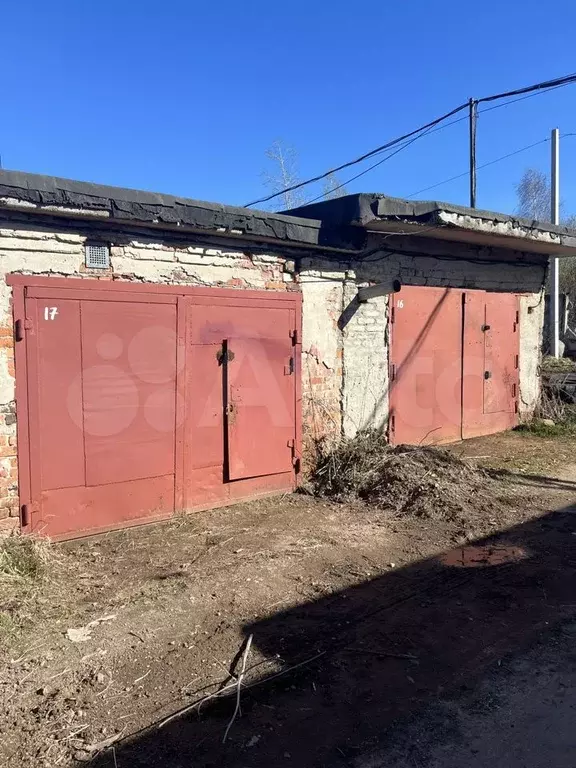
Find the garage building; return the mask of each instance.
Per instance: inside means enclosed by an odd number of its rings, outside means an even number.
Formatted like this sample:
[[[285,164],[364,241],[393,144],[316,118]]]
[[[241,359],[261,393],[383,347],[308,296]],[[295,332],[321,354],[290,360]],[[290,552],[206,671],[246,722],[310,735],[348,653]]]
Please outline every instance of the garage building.
[[[162,195],[0,170],[0,515],[20,523],[21,530],[65,538],[168,517],[176,511],[200,509],[294,488],[319,443],[370,428],[387,429],[391,443],[441,443],[509,428],[530,415],[537,401],[544,284],[549,254],[575,255],[576,234],[562,228],[439,203],[415,203],[377,195],[353,195],[280,214],[235,208]],[[386,293],[394,279],[403,284],[399,293]]]

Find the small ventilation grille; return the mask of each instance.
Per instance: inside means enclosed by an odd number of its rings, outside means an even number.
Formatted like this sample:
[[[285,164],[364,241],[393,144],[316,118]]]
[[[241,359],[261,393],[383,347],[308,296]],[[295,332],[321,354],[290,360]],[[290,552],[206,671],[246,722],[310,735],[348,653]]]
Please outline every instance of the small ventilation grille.
[[[85,263],[87,268],[102,269],[107,269],[110,265],[110,257],[108,245],[96,244],[87,244],[85,247]]]

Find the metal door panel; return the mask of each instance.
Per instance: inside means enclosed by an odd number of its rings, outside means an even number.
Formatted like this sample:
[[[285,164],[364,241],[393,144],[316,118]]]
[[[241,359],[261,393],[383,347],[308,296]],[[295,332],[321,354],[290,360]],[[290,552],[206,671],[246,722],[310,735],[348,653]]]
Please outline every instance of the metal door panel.
[[[484,400],[484,413],[514,413],[518,380],[517,360],[518,350],[518,339],[517,318],[518,304],[517,297],[513,295],[494,296],[487,293],[486,299],[484,343],[485,359]]]
[[[176,355],[176,306],[169,304],[115,303],[104,301],[82,302],[82,345],[83,363],[82,390],[86,459],[86,477],[88,486],[175,474]]]
[[[168,517],[174,512],[174,478],[172,474],[163,477],[147,478],[125,482],[86,487],[68,488],[46,491],[42,494],[37,531],[58,538],[71,538],[142,522],[148,522]]]
[[[191,305],[189,309],[189,344],[221,344],[224,339],[233,337],[238,339],[247,338],[275,338],[287,340],[289,336],[290,326],[290,311],[282,307],[268,308],[256,307],[215,305],[211,306],[197,306]]]
[[[254,477],[290,471],[293,467],[294,427],[294,411],[295,403],[293,349],[289,336],[284,339],[244,339],[232,338],[227,340],[226,348],[228,471],[230,479]]]
[[[224,462],[224,422],[223,417],[224,407],[222,342],[215,344],[189,346],[186,369],[187,379],[186,393],[187,413],[187,423],[185,447],[186,463],[189,470],[217,466],[219,470],[218,483],[222,483],[222,469]]]
[[[518,300],[515,294],[498,294],[480,291],[468,291],[465,295],[463,376],[463,387],[462,436],[468,438],[493,433],[511,428],[517,424],[518,370],[518,327],[517,318]]]
[[[36,464],[34,469],[37,476],[38,490],[45,490],[78,486],[85,483],[85,465],[82,426],[82,407],[81,392],[74,387],[74,382],[80,380],[82,367],[80,337],[80,306],[78,301],[42,300],[26,299],[26,313],[33,323],[28,346],[29,356],[35,357],[35,380],[30,388],[30,397],[35,400]]]
[[[391,298],[393,317],[391,332],[390,411],[390,441],[394,444],[434,444],[459,440],[461,432],[461,291],[447,288],[404,287]]]

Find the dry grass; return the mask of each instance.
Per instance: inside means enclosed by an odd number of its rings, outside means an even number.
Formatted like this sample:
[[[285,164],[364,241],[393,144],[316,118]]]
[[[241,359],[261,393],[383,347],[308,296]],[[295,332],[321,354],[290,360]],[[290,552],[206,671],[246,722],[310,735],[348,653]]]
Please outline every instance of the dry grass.
[[[569,358],[557,358],[550,356],[545,356],[543,359],[540,367],[542,372],[576,372],[576,361]]]
[[[576,435],[576,407],[571,403],[567,403],[557,388],[549,385],[543,384],[533,420],[518,427],[519,431],[543,437],[555,437]]]
[[[0,583],[9,583],[40,580],[46,572],[47,567],[55,558],[54,551],[49,541],[30,537],[24,537],[14,533],[0,542]]]
[[[38,608],[38,599],[47,586],[52,590],[58,584],[58,576],[64,571],[64,560],[63,553],[55,548],[49,540],[15,534],[0,540],[0,643],[16,636],[23,627],[31,620]]]

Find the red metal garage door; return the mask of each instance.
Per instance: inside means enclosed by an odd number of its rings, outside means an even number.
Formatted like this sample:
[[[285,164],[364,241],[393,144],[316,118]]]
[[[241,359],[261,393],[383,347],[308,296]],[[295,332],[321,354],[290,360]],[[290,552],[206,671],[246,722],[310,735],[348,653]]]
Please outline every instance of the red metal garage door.
[[[461,358],[462,350],[461,291],[451,289],[404,287],[393,299],[392,312],[390,394],[390,442],[412,444],[448,442],[461,439]]]
[[[390,439],[393,444],[437,444],[508,429],[517,423],[516,407],[518,392],[518,303],[516,295],[420,287],[405,287],[392,298],[390,398]]]
[[[19,449],[20,487],[24,529],[60,538],[166,517],[177,508],[204,507],[294,486],[299,432],[296,419],[299,372],[296,339],[299,296],[277,298],[255,292],[197,290],[184,296],[165,290],[118,286],[114,289],[60,280],[21,278],[35,283],[25,288],[25,321],[24,347],[17,346],[17,374],[19,434],[29,434]]]

